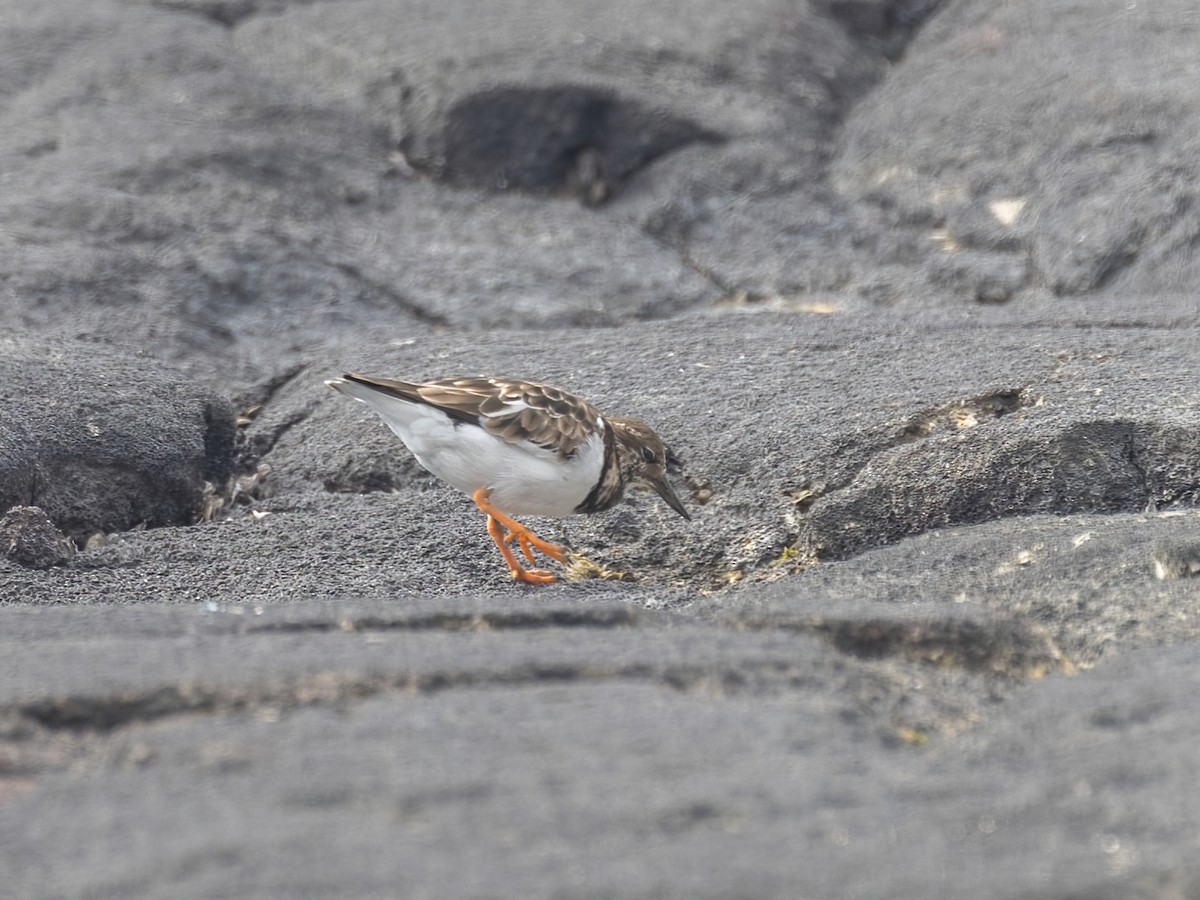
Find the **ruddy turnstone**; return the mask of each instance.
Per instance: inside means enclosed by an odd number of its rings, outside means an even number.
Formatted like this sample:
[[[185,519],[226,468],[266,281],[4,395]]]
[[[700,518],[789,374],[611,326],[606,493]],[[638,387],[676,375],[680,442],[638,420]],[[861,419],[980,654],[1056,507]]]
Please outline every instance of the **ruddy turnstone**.
[[[492,377],[452,378],[423,383],[413,383],[348,373],[325,384],[371,407],[405,444],[424,468],[470,497],[487,518],[487,531],[503,556],[514,579],[536,584],[554,583],[556,576],[544,570],[522,567],[510,545],[515,542],[531,566],[535,565],[534,549],[559,562],[567,562],[563,549],[538,537],[510,516],[517,515],[563,516],[600,512],[619,502],[628,483],[641,481],[653,488],[671,508],[687,520],[690,516],[667,479],[667,466],[676,460],[655,432],[638,420],[602,415],[591,403],[560,388],[521,380]]]

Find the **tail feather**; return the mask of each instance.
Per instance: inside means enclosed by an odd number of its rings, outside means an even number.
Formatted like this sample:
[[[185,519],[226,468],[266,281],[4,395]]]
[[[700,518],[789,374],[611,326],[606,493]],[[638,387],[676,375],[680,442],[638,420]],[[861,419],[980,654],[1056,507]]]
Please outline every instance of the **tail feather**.
[[[365,376],[357,373],[346,373],[340,378],[325,381],[330,387],[348,396],[361,400],[369,397],[382,395],[412,402],[423,402],[418,392],[419,385],[407,382]]]
[[[455,421],[477,426],[480,422],[477,404],[465,408],[422,394],[422,390],[431,386],[408,382],[367,376],[356,373],[346,373],[341,378],[328,380],[326,384],[344,394],[378,408],[381,401],[388,399],[399,400],[435,409]]]
[[[408,444],[412,435],[410,430],[416,422],[436,414],[416,393],[417,385],[372,378],[347,372],[343,377],[326,380],[327,385],[342,394],[363,403],[382,418],[395,433]]]

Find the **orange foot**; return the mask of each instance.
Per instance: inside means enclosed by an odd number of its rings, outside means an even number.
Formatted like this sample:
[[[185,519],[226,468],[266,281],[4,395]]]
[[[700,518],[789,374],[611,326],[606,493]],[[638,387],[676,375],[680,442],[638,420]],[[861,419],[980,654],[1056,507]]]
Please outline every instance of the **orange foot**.
[[[543,540],[524,526],[502,512],[490,503],[488,489],[480,488],[471,496],[475,503],[486,516],[488,532],[504,558],[513,579],[533,584],[548,584],[557,581],[556,576],[544,570],[535,568],[526,569],[521,565],[509,544],[516,541],[522,553],[531,565],[535,563],[533,552],[534,548],[559,562],[566,562],[566,555],[561,547]]]

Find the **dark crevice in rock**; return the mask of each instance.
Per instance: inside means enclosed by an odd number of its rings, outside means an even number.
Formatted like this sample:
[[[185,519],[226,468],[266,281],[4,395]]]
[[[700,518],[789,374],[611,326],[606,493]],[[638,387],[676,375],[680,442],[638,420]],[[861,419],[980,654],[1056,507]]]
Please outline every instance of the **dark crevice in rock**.
[[[262,408],[269,404],[279,392],[294,380],[309,367],[304,363],[297,363],[236,398],[237,403],[242,415],[254,418]]]
[[[355,281],[364,285],[393,303],[396,307],[423,324],[439,327],[451,327],[453,324],[450,319],[419,304],[406,297],[384,282],[367,276],[358,266],[347,262],[333,262],[329,263],[340,272]]]
[[[227,28],[234,28],[245,20],[256,15],[278,13],[290,6],[301,4],[305,0],[152,0],[151,5],[160,9],[197,15]]]
[[[106,733],[171,717],[191,715],[237,715],[264,709],[279,712],[300,708],[349,703],[390,692],[402,695],[431,694],[449,690],[536,687],[552,684],[632,682],[658,684],[681,692],[728,693],[811,687],[812,675],[788,662],[777,660],[732,660],[725,669],[707,665],[632,663],[621,665],[525,664],[507,670],[479,669],[381,675],[348,675],[330,672],[302,676],[289,681],[248,688],[224,688],[196,683],[167,685],[140,692],[44,697],[0,708],[0,734],[21,735],[20,740],[35,740],[38,729],[49,731]]]
[[[920,29],[944,4],[944,0],[818,0],[817,10],[838,23],[850,37],[860,42],[867,41],[880,46],[891,61],[897,60]]]
[[[252,471],[260,459],[271,451],[287,431],[306,420],[311,412],[311,405],[275,423],[269,428],[251,434],[243,430],[243,436],[237,457],[238,468],[245,472]],[[308,364],[297,364],[270,379],[252,394],[244,398],[240,422],[245,425],[251,424],[270,404],[276,395],[309,369]]]
[[[47,475],[40,461],[36,459],[22,458],[17,466],[6,466],[0,481],[0,509],[5,510],[18,506],[29,506],[36,505],[36,498],[41,497],[48,487],[46,483]],[[15,435],[11,431],[0,435],[7,445],[18,446],[29,438],[25,434]]]
[[[643,105],[608,89],[576,85],[533,86],[504,84],[462,98],[448,110],[442,138],[441,159],[428,159],[415,147],[402,144],[402,149],[414,164],[452,182],[492,190],[518,190],[540,195],[564,194],[575,197],[586,205],[595,206],[612,197],[633,174],[666,154],[696,142],[719,142],[723,138],[692,122]]]
[[[197,0],[151,0],[150,6],[171,12],[180,12],[199,16],[227,28],[231,28],[255,12],[254,0]]]
[[[238,439],[238,432],[235,418],[231,416],[229,407],[226,403],[216,404],[210,402],[206,404],[203,411],[205,456],[203,477],[205,481],[213,485],[224,485],[232,475],[235,464],[235,449]]]
[[[688,250],[685,237],[679,236],[673,237],[658,229],[648,225],[642,231],[664,248],[676,254],[683,265],[700,276],[719,292],[720,297],[713,305],[718,306],[734,297],[743,302],[755,299],[753,294],[740,290],[720,276],[717,272],[697,261]]]
[[[404,694],[426,694],[455,689],[544,685],[548,683],[625,680],[656,681],[681,690],[713,676],[711,669],[686,669],[659,671],[647,665],[600,668],[561,664],[547,665],[532,664],[508,671],[449,671],[376,677],[352,676],[324,673],[261,689],[225,689],[200,685],[170,685],[143,692],[40,698],[8,708],[18,721],[30,722],[49,730],[106,732],[174,716],[201,714],[236,714],[259,708],[285,709],[357,701],[389,690]],[[736,680],[744,680],[748,674],[740,671],[727,673]]]
[[[218,706],[218,693],[211,691],[199,690],[191,691],[175,686],[167,686],[146,693],[122,695],[75,696],[34,700],[17,707],[20,717],[52,730],[83,730],[108,731],[137,722],[144,722],[186,712],[211,712]]]
[[[211,521],[226,513],[237,504],[246,504],[261,497],[262,483],[271,473],[271,466],[260,461],[268,453],[289,429],[306,420],[311,410],[311,404],[303,410],[275,423],[271,427],[252,432],[248,429],[280,391],[310,369],[305,363],[294,365],[242,394],[236,400],[238,413],[226,426],[234,433],[228,440],[232,448],[224,468],[205,476],[208,482],[197,520],[201,522]]]
[[[256,434],[247,444],[249,452],[244,459],[248,462],[257,461],[270,452],[281,438],[292,428],[308,419],[310,413],[308,409],[295,413],[276,423],[272,429],[264,433]]]
[[[1174,321],[1146,321],[1135,318],[1138,314],[1138,310],[1129,310],[1130,318],[1122,321],[1106,320],[1098,316],[1094,321],[1071,320],[1064,321],[1054,318],[1052,327],[1073,331],[1139,331],[1176,333],[1180,328],[1191,327],[1193,323],[1192,317],[1182,317]],[[1047,327],[1047,322],[1034,320],[1025,322],[1006,322],[1005,328],[1014,331],[1040,331]]]
[[[1015,620],[925,619],[903,621],[883,618],[834,618],[819,616],[799,618],[758,618],[750,616],[736,618],[727,624],[741,629],[784,630],[813,635],[828,641],[839,652],[864,660],[892,658],[942,669],[957,668],[975,674],[1018,680],[1037,679],[1051,673],[1071,674],[1076,670],[1049,634],[1037,626]]]
[[[391,619],[370,616],[351,619],[252,624],[245,629],[245,633],[259,634],[277,632],[289,633],[346,631],[350,632],[495,630],[523,630],[547,628],[611,628],[637,625],[637,610],[633,607],[588,608],[581,607],[539,611],[510,611],[479,613],[434,613],[430,615]]]

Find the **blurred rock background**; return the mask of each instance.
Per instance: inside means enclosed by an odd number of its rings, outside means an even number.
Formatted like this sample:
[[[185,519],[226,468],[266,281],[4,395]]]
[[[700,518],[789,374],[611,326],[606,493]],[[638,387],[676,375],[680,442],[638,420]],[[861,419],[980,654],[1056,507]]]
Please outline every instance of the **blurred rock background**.
[[[1187,1],[877,0],[562,3],[380,0],[0,0],[0,873],[13,897],[1200,897],[1196,684],[1200,681],[1200,203],[1200,13]],[[321,384],[346,368],[412,379],[485,371],[547,380],[653,424],[687,462],[679,483],[692,523],[642,494],[603,516],[534,522],[612,575],[532,590],[510,583],[471,503],[424,472],[380,423]]]

